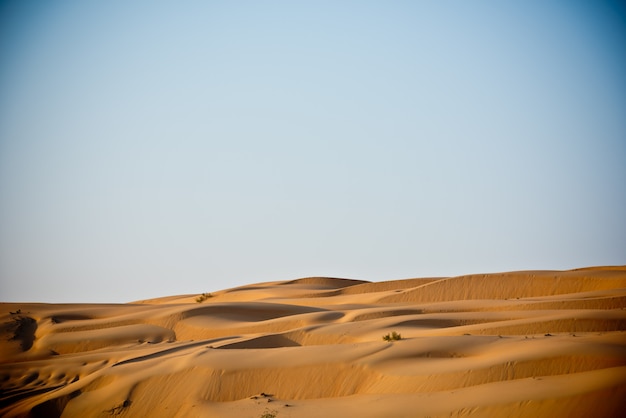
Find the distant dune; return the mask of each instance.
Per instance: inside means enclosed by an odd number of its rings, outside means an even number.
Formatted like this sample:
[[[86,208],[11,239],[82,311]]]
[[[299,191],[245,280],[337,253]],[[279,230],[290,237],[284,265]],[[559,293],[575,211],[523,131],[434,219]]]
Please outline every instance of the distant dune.
[[[311,278],[255,284],[211,293],[168,297],[125,304],[66,304],[0,303],[0,417],[241,417],[245,418],[382,417],[619,417],[626,412],[626,266],[589,268],[566,271],[532,271],[402,280],[374,283],[349,279]]]

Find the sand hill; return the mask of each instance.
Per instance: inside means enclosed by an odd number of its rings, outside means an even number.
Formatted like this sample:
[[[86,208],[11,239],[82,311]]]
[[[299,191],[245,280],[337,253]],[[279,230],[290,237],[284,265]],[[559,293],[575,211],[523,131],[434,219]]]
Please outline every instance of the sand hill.
[[[626,266],[557,271],[531,271],[438,278],[411,279],[374,283],[347,279],[313,278],[257,284],[200,295],[177,296],[125,304],[70,304],[0,303],[0,415],[8,417],[277,417],[606,417],[623,416],[626,410]],[[384,341],[382,337],[396,332],[401,339]]]

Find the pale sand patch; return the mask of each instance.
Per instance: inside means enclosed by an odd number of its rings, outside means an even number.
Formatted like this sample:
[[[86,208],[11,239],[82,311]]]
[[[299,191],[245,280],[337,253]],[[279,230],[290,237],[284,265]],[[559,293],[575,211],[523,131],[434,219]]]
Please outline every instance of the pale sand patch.
[[[262,283],[214,292],[201,303],[196,302],[197,295],[172,296],[127,304],[0,304],[0,415],[10,417],[172,416],[189,417],[259,417],[268,412],[278,417],[446,417],[450,416],[495,417],[611,417],[623,414],[626,396],[626,266],[556,271],[535,271],[439,278],[409,279],[375,283],[319,277]],[[400,333],[403,339],[389,343],[381,337],[393,331]]]

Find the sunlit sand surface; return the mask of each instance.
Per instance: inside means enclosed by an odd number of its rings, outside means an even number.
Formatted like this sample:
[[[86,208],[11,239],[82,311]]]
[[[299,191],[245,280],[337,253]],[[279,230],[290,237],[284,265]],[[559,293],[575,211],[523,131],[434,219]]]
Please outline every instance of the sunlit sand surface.
[[[2,329],[0,344],[0,417],[262,417],[452,417],[619,417],[626,411],[626,266],[558,271],[529,271],[441,278],[412,279],[372,283],[357,280],[314,278],[256,284],[211,293],[198,303],[199,294],[167,297],[128,304],[72,304],[0,303]],[[400,334],[400,340],[384,341],[383,335]]]

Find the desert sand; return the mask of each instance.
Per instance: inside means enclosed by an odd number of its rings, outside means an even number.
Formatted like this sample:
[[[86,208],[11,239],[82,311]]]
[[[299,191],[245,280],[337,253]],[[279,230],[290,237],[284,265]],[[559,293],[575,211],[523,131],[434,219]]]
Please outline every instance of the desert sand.
[[[626,266],[585,268],[567,271],[530,271],[374,282],[319,277],[256,284],[198,295],[182,295],[125,304],[76,304],[0,303],[0,416],[13,417],[277,417],[617,417],[626,414]],[[402,338],[385,342],[382,337],[396,331]]]

